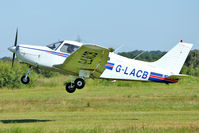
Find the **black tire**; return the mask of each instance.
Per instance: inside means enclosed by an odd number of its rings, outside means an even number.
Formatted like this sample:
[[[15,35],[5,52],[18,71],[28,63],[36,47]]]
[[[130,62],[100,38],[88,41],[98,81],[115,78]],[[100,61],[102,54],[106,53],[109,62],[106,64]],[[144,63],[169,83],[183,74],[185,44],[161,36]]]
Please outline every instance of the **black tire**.
[[[74,83],[76,87],[76,88],[81,89],[85,86],[85,80],[81,78],[77,78],[74,82]]]
[[[21,82],[24,84],[28,84],[30,82],[30,78],[28,76],[26,80],[25,77],[27,76],[23,75],[21,78]]]
[[[74,83],[67,83],[66,86],[66,90],[68,93],[72,93],[75,92],[76,88]]]

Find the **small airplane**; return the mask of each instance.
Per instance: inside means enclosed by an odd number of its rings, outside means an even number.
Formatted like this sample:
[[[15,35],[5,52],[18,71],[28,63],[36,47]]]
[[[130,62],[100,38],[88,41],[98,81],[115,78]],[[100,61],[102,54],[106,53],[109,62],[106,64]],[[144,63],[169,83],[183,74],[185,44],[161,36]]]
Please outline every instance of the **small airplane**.
[[[71,75],[75,76],[76,80],[66,83],[66,91],[69,93],[73,93],[77,89],[82,89],[85,85],[85,78],[94,78],[116,80],[143,81],[149,81],[165,83],[167,84],[172,83],[176,83],[180,79],[187,76],[183,74],[179,74],[182,67],[193,45],[188,43],[180,42],[173,48],[169,51],[162,57],[158,60],[153,62],[146,62],[138,60],[132,59],[127,58],[116,54],[108,49],[95,44],[84,44],[80,42],[72,41],[60,41],[50,44],[46,46],[39,46],[27,45],[23,44],[17,45],[18,30],[17,29],[14,46],[8,48],[12,53],[13,51],[12,66],[14,65],[15,55],[22,63],[28,64],[29,68],[27,74],[21,77],[21,82],[24,84],[28,84],[30,80],[29,76],[31,67],[35,67],[40,68]]]

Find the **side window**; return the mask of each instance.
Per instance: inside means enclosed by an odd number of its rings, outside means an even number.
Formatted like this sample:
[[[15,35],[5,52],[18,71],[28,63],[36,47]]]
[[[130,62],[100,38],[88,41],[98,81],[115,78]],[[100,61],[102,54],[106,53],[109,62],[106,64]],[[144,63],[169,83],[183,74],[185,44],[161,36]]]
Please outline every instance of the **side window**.
[[[60,50],[61,52],[72,53],[78,49],[80,47],[69,44],[64,44]]]

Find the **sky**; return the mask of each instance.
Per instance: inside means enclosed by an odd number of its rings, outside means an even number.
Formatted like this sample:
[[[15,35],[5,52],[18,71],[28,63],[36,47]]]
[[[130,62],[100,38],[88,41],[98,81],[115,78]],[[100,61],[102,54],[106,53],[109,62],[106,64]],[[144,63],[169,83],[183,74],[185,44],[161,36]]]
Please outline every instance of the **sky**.
[[[0,58],[6,56],[12,57],[12,53],[7,50],[7,48],[14,45],[15,34],[17,26],[19,31],[18,44],[45,45],[61,40],[76,40],[78,35],[84,43],[94,43],[108,48],[111,47],[115,49],[120,48],[117,52],[139,50],[155,50],[168,51],[182,39],[184,42],[193,43],[194,45],[193,49],[199,49],[199,0],[122,0],[15,0],[0,0]]]

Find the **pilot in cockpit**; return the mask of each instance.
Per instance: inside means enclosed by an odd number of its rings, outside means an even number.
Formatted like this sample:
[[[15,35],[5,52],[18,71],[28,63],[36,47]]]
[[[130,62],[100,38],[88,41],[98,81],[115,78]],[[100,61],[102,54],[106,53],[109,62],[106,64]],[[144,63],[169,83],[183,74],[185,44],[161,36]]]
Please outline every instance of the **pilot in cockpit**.
[[[65,43],[60,50],[62,52],[70,53],[70,54],[76,51],[79,47],[79,46],[72,45],[67,43]]]
[[[67,49],[67,53],[71,53],[74,52],[74,46],[69,44]]]

